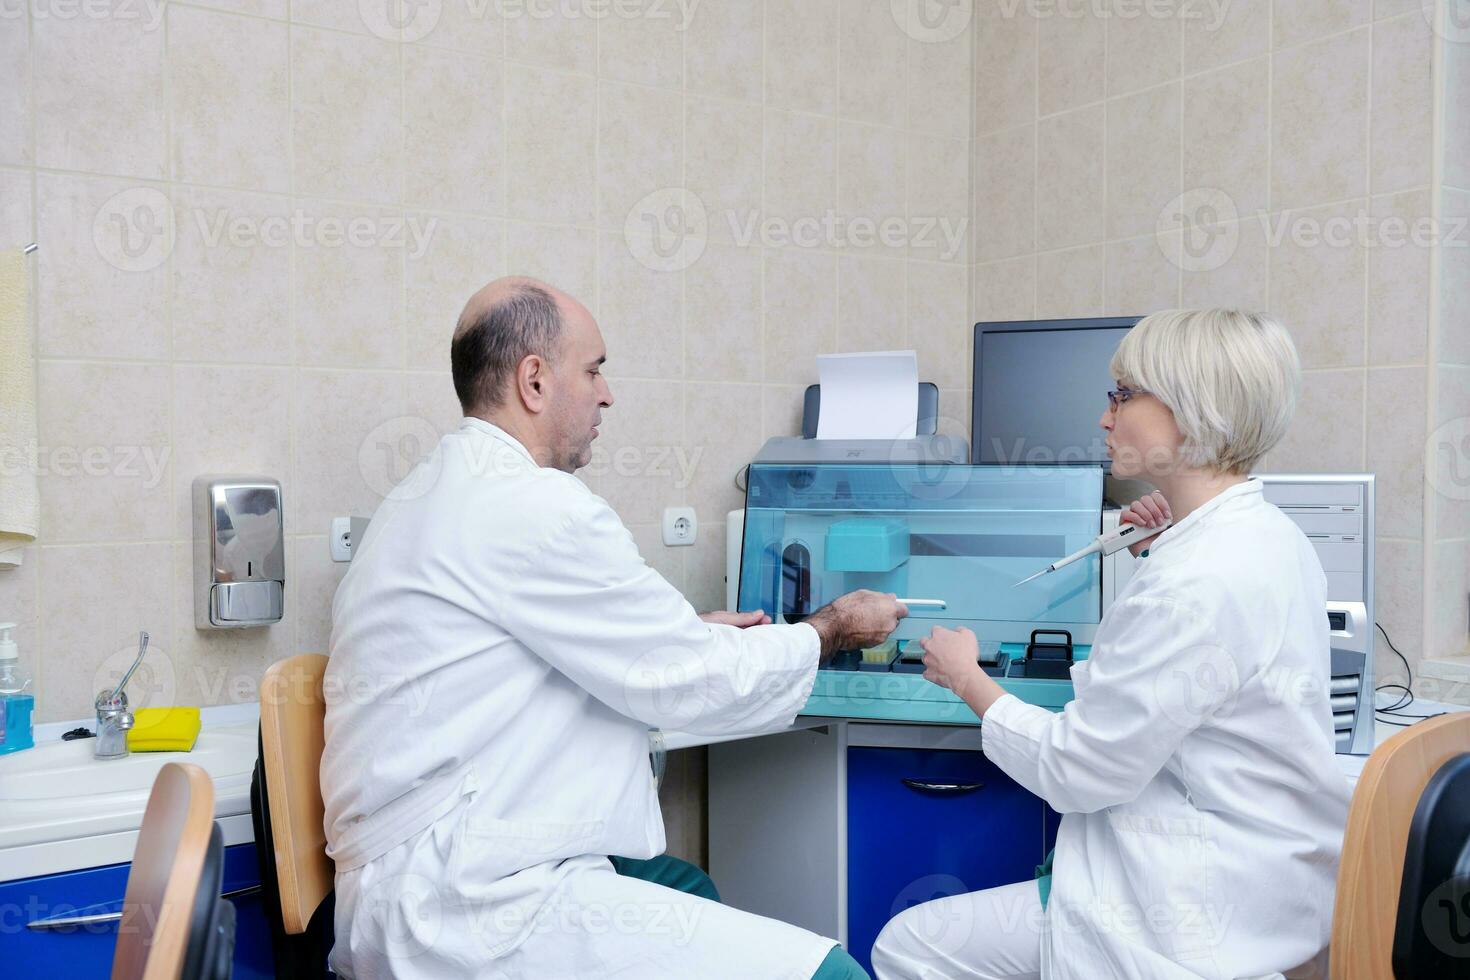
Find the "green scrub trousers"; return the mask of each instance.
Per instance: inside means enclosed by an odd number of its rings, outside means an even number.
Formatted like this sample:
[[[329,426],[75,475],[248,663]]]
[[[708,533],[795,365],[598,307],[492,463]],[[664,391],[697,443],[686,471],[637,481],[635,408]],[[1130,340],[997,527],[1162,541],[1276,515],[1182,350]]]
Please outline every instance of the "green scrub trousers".
[[[711,878],[703,871],[691,863],[667,855],[663,855],[652,859],[642,860],[613,856],[609,859],[618,874],[654,883],[713,901],[719,902],[719,895]],[[840,946],[834,946],[813,976],[812,980],[870,980],[869,976],[855,960]]]

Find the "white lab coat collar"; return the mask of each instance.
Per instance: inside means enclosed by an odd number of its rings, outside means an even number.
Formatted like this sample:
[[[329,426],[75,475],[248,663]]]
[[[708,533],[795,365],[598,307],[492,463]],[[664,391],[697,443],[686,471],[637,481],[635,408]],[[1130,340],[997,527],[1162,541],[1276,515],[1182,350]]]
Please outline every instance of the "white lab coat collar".
[[[1253,476],[1242,483],[1229,487],[1197,508],[1180,521],[1161,533],[1148,549],[1152,551],[1178,538],[1187,536],[1213,513],[1240,498],[1258,497],[1262,492],[1262,482]]]
[[[498,439],[514,449],[535,465],[540,465],[525,446],[517,439],[499,426],[478,417],[464,416],[461,422],[461,430],[469,428],[478,430]]]

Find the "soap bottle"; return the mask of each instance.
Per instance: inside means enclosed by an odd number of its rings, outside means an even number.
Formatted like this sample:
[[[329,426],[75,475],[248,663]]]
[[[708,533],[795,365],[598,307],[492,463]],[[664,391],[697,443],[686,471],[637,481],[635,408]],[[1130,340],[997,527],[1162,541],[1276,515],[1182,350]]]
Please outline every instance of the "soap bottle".
[[[34,696],[30,692],[31,681],[18,663],[18,647],[11,635],[16,623],[0,623],[0,706],[3,725],[0,729],[0,755],[30,748],[34,745],[32,723]]]

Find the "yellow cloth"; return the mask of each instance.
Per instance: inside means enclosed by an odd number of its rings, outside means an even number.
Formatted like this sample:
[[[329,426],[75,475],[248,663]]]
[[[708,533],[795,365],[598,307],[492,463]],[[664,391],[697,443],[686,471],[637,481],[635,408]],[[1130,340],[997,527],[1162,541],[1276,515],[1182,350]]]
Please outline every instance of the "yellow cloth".
[[[35,539],[39,529],[39,498],[34,456],[37,447],[36,386],[27,299],[29,280],[28,261],[23,251],[18,248],[0,252],[0,568],[20,566],[24,547]]]
[[[191,752],[201,728],[199,708],[193,707],[139,708],[134,714],[134,725],[126,734],[128,749],[134,752],[165,751]]]

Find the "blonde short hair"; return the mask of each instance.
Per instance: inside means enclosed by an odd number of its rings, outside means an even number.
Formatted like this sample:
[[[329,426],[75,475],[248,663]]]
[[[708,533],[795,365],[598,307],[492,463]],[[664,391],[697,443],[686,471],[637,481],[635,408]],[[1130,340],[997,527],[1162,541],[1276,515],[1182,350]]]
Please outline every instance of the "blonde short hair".
[[[1285,436],[1293,417],[1301,374],[1298,353],[1285,327],[1270,315],[1226,309],[1162,311],[1142,319],[1124,338],[1110,363],[1114,379],[1152,394],[1171,410],[1184,439],[1179,454],[1183,465],[1233,474],[1246,474]]]

